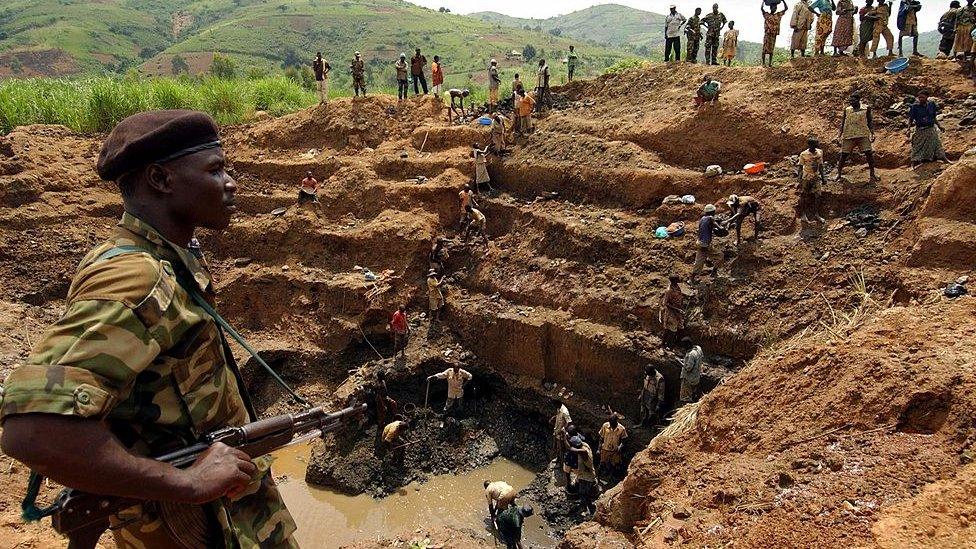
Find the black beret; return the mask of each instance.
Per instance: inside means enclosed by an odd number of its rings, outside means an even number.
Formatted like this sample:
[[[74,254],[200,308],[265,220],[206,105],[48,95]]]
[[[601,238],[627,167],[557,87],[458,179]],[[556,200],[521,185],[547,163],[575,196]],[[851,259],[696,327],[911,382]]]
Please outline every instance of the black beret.
[[[151,164],[169,161],[203,150],[220,146],[217,125],[209,115],[203,112],[186,110],[163,110],[143,112],[128,117],[118,123],[106,139],[97,162],[96,170],[101,179],[113,181],[128,173]]]

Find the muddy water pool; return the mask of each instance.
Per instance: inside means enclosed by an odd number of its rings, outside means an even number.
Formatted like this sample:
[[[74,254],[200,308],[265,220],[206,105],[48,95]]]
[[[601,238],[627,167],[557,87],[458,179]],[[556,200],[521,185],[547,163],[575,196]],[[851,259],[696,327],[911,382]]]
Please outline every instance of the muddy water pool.
[[[504,480],[518,490],[530,485],[536,474],[507,459],[497,458],[489,466],[458,475],[439,475],[422,484],[413,483],[380,500],[367,495],[350,496],[306,484],[305,473],[311,449],[309,445],[299,445],[275,452],[274,472],[277,477],[283,477],[279,487],[283,497],[298,525],[297,538],[302,547],[336,548],[348,543],[372,539],[386,538],[431,526],[443,526],[469,529],[483,534],[486,541],[491,541],[490,525],[486,526],[487,508],[483,487],[483,480]],[[527,519],[523,528],[523,547],[552,548],[557,543],[538,514]],[[538,509],[534,502],[528,502]]]

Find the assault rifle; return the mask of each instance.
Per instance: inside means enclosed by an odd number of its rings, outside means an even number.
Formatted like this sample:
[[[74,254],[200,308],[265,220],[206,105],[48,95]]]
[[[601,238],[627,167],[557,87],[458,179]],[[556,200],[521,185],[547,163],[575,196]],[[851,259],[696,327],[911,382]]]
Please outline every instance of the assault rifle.
[[[255,458],[279,449],[320,437],[339,428],[344,421],[365,413],[366,404],[355,404],[332,414],[319,407],[295,414],[284,414],[260,420],[237,427],[222,428],[205,435],[199,443],[153,458],[179,468],[184,468],[193,464],[198,457],[213,444],[219,442],[238,449]],[[53,529],[69,538],[69,549],[85,549],[94,548],[101,534],[109,528],[109,518],[119,512],[144,502],[140,500],[110,496],[101,496],[67,488],[61,492],[56,501],[45,513],[51,515]]]

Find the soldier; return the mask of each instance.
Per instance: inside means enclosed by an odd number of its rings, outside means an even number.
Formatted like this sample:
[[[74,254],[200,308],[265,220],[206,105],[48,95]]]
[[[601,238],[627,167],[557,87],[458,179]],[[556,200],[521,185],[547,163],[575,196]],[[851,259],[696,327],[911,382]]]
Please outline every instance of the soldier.
[[[689,63],[696,63],[697,61],[700,42],[702,36],[701,29],[701,8],[696,8],[693,16],[687,20],[685,31],[687,40],[686,59]]]
[[[363,98],[366,96],[365,77],[365,66],[359,51],[356,51],[354,55],[355,57],[350,66],[353,80],[355,96],[358,97],[361,90]]]
[[[717,57],[720,34],[727,20],[723,13],[719,12],[718,3],[713,4],[711,13],[702,18],[702,23],[707,27],[705,46],[705,64],[718,65]]]
[[[209,447],[190,468],[180,469],[148,457],[185,445],[200,433],[256,419],[236,364],[215,321],[195,299],[215,302],[209,270],[185,247],[197,226],[219,231],[227,227],[235,210],[236,183],[227,173],[215,122],[205,113],[177,110],[138,113],[120,122],[106,139],[96,166],[100,178],[118,182],[125,210],[113,236],[84,256],[69,288],[64,315],[40,338],[26,363],[7,377],[1,409],[3,452],[59,483],[81,491],[146,501],[111,517],[116,544],[122,547],[184,547],[177,525],[167,523],[155,502],[171,502],[206,525],[214,537],[207,546],[292,547],[295,525],[272,480],[269,458],[255,458],[219,442]]]

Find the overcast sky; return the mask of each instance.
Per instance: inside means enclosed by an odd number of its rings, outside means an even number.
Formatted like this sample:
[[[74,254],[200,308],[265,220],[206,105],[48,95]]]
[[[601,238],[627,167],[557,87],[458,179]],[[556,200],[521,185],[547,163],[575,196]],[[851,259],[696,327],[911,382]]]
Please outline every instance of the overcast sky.
[[[678,6],[678,11],[686,16],[693,14],[695,7],[702,7],[706,13],[713,2],[709,0],[646,0],[642,1],[628,0],[617,0],[611,3],[594,0],[407,0],[429,8],[448,7],[452,12],[464,14],[483,11],[493,11],[516,17],[537,18],[546,18],[575,11],[599,4],[614,3],[663,14],[672,3]],[[759,12],[760,0],[719,0],[720,10],[740,28],[740,38],[756,42],[762,42],[763,28],[762,17]],[[923,2],[923,8],[919,15],[920,32],[935,30],[940,15],[948,8],[948,0],[938,3],[928,0]],[[784,44],[788,44],[789,38],[788,12],[784,18],[780,40]],[[890,26],[897,41],[896,21],[893,13],[890,22]],[[862,6],[864,0],[854,0],[855,5]],[[795,0],[788,0],[792,10]],[[899,3],[895,0],[895,12]],[[813,33],[811,29],[811,48]]]

